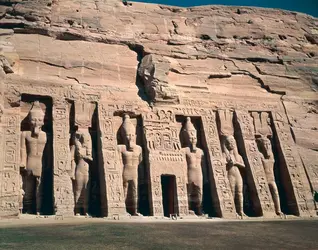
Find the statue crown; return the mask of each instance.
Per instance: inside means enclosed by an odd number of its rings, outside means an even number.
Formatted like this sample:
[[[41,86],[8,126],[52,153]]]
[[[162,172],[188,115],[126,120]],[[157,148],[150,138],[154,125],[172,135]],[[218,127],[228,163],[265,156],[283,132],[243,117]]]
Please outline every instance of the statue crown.
[[[196,130],[192,122],[191,123],[191,118],[189,117],[187,117],[186,122],[184,128],[184,130],[188,135],[190,131],[196,131]]]
[[[134,133],[135,131],[135,127],[131,121],[130,117],[127,113],[124,117],[124,120],[122,126],[122,131],[125,135],[126,134],[130,132]]]
[[[35,115],[39,116],[37,115],[39,115],[43,117],[44,117],[45,114],[44,113],[40,105],[39,101],[35,101],[35,103],[34,101],[31,109],[30,112],[30,117],[34,116]]]

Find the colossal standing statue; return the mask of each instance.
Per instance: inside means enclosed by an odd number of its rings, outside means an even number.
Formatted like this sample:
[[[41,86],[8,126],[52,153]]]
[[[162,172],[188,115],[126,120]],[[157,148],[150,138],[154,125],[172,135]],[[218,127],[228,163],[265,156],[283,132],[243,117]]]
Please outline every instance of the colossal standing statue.
[[[282,215],[280,204],[280,200],[277,186],[275,181],[274,170],[275,159],[272,151],[272,147],[270,139],[265,136],[261,136],[260,138],[257,138],[257,142],[259,147],[259,149],[262,154],[262,162],[267,180],[274,203],[276,215]]]
[[[87,216],[88,214],[89,190],[89,164],[93,161],[92,154],[92,144],[91,137],[87,129],[78,129],[75,133],[73,145],[71,147],[71,153],[72,157],[71,164],[72,168],[71,172],[72,172],[71,178],[73,181],[74,198],[75,206],[75,213],[78,217],[81,213],[81,209],[83,210],[83,214]]]
[[[118,149],[121,153],[123,164],[123,184],[125,200],[127,201],[128,189],[130,183],[132,191],[132,215],[139,215],[137,211],[138,205],[138,167],[142,160],[142,148],[136,144],[136,128],[132,123],[130,119],[129,115],[125,115],[124,120],[122,124],[121,131],[122,137],[125,141],[125,145],[118,145]]]
[[[188,169],[188,189],[189,203],[190,203],[189,207],[191,210],[191,204],[195,204],[194,205],[197,215],[202,215],[202,207],[203,185],[203,170],[202,168],[204,160],[204,151],[196,146],[197,142],[197,132],[194,126],[191,121],[190,117],[187,118],[185,125],[183,129],[187,146],[184,150],[185,150],[186,158]]]
[[[223,144],[224,151],[224,155],[228,177],[230,184],[231,189],[234,199],[236,207],[237,213],[240,217],[244,217],[243,208],[243,181],[239,168],[245,168],[245,166],[242,158],[238,151],[235,138],[231,135],[227,135],[225,136],[224,137],[224,146]]]
[[[32,209],[34,197],[34,192],[36,195],[35,199],[36,207],[36,212],[39,216],[41,208],[42,193],[41,186],[42,162],[43,154],[44,150],[47,140],[47,135],[41,129],[44,124],[44,113],[42,110],[38,101],[35,101],[29,113],[29,120],[31,131],[23,131],[21,134],[21,168],[26,170],[25,183],[25,192],[24,201],[25,209],[27,213],[32,213]]]

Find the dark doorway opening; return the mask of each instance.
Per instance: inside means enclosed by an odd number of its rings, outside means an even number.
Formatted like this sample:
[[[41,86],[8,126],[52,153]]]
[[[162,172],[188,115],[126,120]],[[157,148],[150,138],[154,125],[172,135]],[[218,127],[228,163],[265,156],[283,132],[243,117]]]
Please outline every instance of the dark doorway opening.
[[[162,175],[161,178],[162,194],[163,200],[164,216],[166,217],[170,217],[170,214],[177,214],[178,212],[177,194],[176,189],[176,177],[173,175]]]

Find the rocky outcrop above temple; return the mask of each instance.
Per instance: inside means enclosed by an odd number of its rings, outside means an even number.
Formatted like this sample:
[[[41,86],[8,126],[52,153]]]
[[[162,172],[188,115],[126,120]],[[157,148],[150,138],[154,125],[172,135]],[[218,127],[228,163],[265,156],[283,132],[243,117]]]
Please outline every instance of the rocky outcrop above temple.
[[[244,7],[208,6],[185,8],[130,2],[126,4],[119,0],[37,0],[0,0],[0,148],[4,148],[0,155],[0,216],[14,215],[17,211],[68,215],[92,213],[97,216],[118,216],[127,213],[135,215],[189,214],[189,209],[198,215],[205,214],[227,218],[253,216],[281,216],[285,214],[300,216],[313,216],[317,207],[311,196],[318,190],[318,93],[318,19],[301,13],[279,10]],[[21,163],[21,155],[34,160],[29,165]],[[168,203],[174,197],[178,197],[178,205]],[[36,144],[39,151],[26,150]],[[31,113],[36,109],[42,110],[38,116]],[[133,174],[122,169],[133,169]],[[166,190],[175,190],[175,195]]]

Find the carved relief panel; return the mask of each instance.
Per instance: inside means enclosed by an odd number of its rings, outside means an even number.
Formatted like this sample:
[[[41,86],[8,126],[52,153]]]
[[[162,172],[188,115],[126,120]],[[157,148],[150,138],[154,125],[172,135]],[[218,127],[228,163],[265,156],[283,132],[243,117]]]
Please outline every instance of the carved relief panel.
[[[20,189],[19,166],[19,156],[20,146],[19,142],[20,138],[20,116],[18,110],[7,110],[1,109],[1,115],[0,132],[1,136],[0,145],[3,150],[1,150],[2,154],[0,166],[0,216],[13,215],[17,215],[19,212]]]
[[[178,197],[176,202],[175,200],[173,207],[175,207],[171,213],[177,213],[180,215],[188,215],[188,202],[186,189],[187,177],[187,167],[185,158],[185,154],[181,150],[181,144],[179,138],[179,130],[175,122],[175,115],[170,109],[158,109],[143,115],[144,134],[147,147],[146,151],[150,180],[150,200],[151,214],[155,216],[162,216],[164,213],[163,201],[165,200],[165,194],[162,193],[163,189],[162,176],[165,175],[175,176],[176,188],[176,194],[172,196]]]
[[[64,99],[53,99],[53,138],[54,160],[54,201],[55,213],[59,214],[60,213],[66,215],[74,215],[74,200],[72,184],[71,179],[71,155],[69,146],[70,136],[70,104]]]
[[[254,211],[254,215],[271,216],[275,215],[274,203],[273,202],[268,184],[263,165],[262,160],[262,154],[258,151],[258,146],[255,139],[255,128],[253,122],[254,121],[257,128],[258,133],[264,131],[264,134],[269,134],[270,132],[269,128],[267,124],[267,119],[261,127],[260,118],[254,116],[254,120],[248,112],[242,111],[237,111],[235,112],[240,133],[245,150],[246,161],[247,179],[249,186],[250,192],[255,189],[254,195],[251,196]],[[263,116],[267,113],[263,112]]]
[[[202,119],[205,138],[207,144],[208,154],[207,158],[212,166],[210,173],[211,187],[211,193],[213,197],[213,204],[216,215],[220,217],[224,217],[228,218],[235,217],[235,206],[233,196],[231,192],[230,185],[227,175],[225,164],[223,159],[223,155],[220,143],[219,135],[217,126],[215,113],[211,112],[209,116],[203,116]]]
[[[119,151],[117,149],[117,143],[116,134],[117,130],[115,124],[115,120],[113,115],[113,111],[109,109],[107,104],[99,103],[98,106],[98,115],[100,135],[100,146],[101,150],[99,158],[100,183],[101,203],[102,209],[101,207],[102,216],[110,216],[113,214],[125,214],[126,212],[122,176],[122,174]]]
[[[315,214],[315,206],[307,177],[295,144],[291,135],[290,131],[290,127],[287,122],[287,117],[279,112],[272,113],[272,117],[274,125],[274,132],[276,136],[276,140],[275,142],[278,148],[278,152],[283,158],[280,162],[284,181],[283,184],[284,191],[286,194],[288,204],[287,204],[289,212],[295,215],[306,216],[310,216]],[[292,186],[288,185],[290,182]]]

